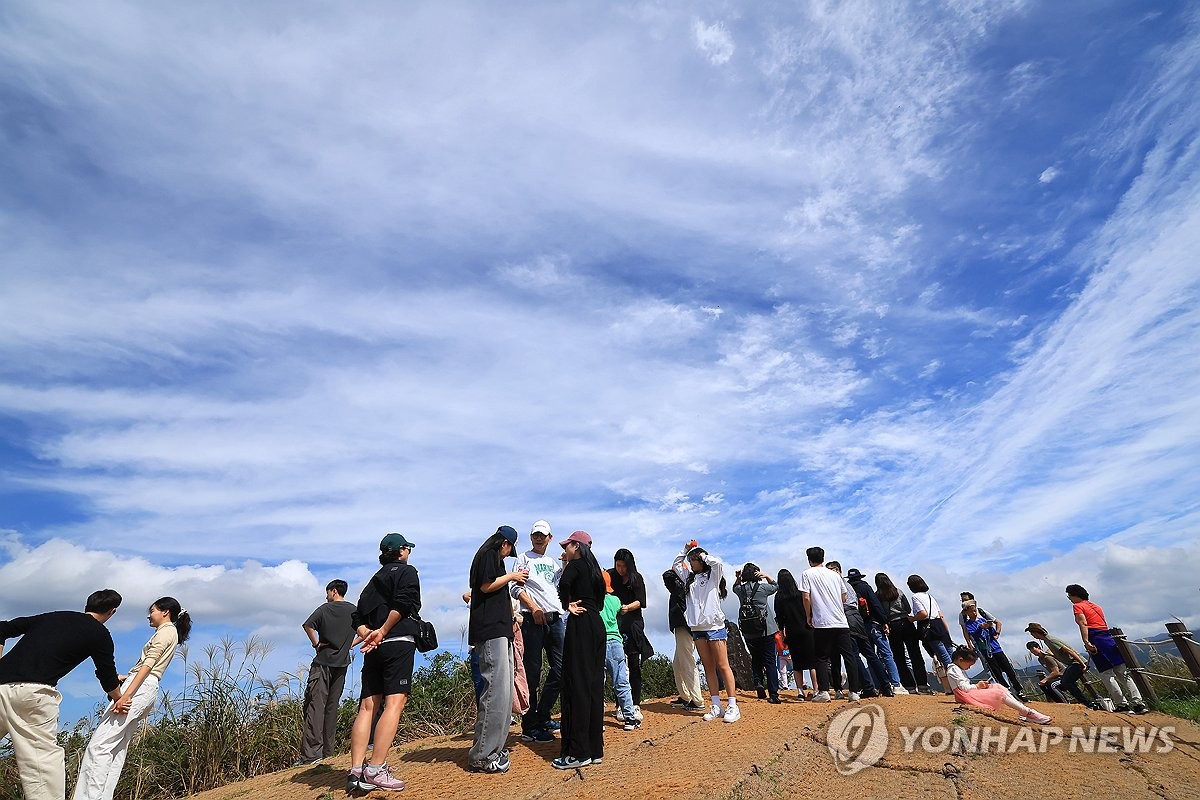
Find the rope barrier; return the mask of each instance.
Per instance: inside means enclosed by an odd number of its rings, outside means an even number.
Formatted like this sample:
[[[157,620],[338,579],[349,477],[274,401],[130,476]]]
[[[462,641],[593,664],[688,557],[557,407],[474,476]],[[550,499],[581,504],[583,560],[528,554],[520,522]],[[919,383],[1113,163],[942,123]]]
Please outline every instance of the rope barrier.
[[[1150,676],[1165,679],[1194,684],[1199,682],[1192,678],[1184,678],[1176,676],[1166,675],[1150,672],[1144,669],[1137,669],[1133,671],[1146,676]]]

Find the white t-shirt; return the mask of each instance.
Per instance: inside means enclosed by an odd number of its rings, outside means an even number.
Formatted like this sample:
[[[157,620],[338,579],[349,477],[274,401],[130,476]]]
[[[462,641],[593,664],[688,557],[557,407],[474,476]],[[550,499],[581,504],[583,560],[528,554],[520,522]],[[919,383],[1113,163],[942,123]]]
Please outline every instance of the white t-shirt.
[[[942,615],[940,609],[937,603],[928,592],[918,592],[913,594],[912,599],[912,607],[914,616],[919,614],[919,612],[924,611],[928,614],[928,619],[935,619]]]
[[[517,556],[515,569],[529,568],[529,577],[523,587],[514,582],[510,584],[510,592],[513,599],[518,599],[522,591],[527,591],[532,600],[545,612],[563,612],[557,588],[562,571],[562,561],[548,554],[539,555],[533,549]]]
[[[846,586],[838,574],[824,566],[809,567],[802,572],[800,586],[802,591],[809,596],[812,615],[812,624],[814,628],[848,628],[848,623],[845,615],[843,598],[846,594]]]
[[[946,669],[948,679],[953,689],[971,690],[975,688],[975,684],[971,682],[962,669],[957,664],[951,663]]]

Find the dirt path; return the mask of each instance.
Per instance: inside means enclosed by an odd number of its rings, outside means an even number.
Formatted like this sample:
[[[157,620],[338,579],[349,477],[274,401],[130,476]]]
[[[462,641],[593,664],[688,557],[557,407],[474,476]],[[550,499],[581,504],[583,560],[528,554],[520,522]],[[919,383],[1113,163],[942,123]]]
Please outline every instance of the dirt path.
[[[825,740],[834,717],[852,706],[844,702],[819,705],[787,699],[781,706],[742,697],[743,719],[735,724],[705,723],[696,715],[671,709],[664,700],[643,704],[646,719],[642,731],[623,732],[609,716],[603,764],[569,772],[554,770],[548,762],[558,754],[558,743],[526,744],[510,738],[512,769],[505,775],[472,774],[464,769],[469,737],[438,737],[409,743],[392,751],[393,771],[410,785],[399,797],[474,798],[483,791],[506,798],[670,798],[706,798],[740,800],[798,797],[976,800],[1017,796],[1127,800],[1200,799],[1200,726],[1160,714],[1137,716],[1088,711],[1077,705],[1036,704],[1056,717],[1049,728],[1020,725],[1014,716],[962,709],[949,697],[907,697],[881,700],[889,741],[880,761],[849,777],[839,774]],[[195,796],[204,800],[267,799],[343,800],[348,755],[314,767],[281,771]],[[986,753],[925,752],[919,744],[905,753],[904,736],[913,737],[914,728],[934,726],[966,732],[979,728],[992,737]],[[1120,744],[1122,733],[1116,729],[1117,748],[1091,744],[1098,726],[1174,727],[1170,752],[1154,752],[1162,738],[1146,753]],[[1055,744],[1050,728],[1062,728],[1067,739]],[[941,747],[942,737],[931,729],[928,742]],[[396,793],[374,791],[367,797],[377,800]],[[1045,752],[1035,752],[1043,738]],[[869,702],[857,704],[871,712]],[[1012,753],[1009,744],[1021,742]]]

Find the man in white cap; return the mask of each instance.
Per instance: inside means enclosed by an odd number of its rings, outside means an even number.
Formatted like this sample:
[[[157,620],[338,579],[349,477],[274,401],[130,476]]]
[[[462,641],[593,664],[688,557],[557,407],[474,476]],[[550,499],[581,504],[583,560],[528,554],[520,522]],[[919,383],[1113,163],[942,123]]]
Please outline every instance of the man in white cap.
[[[550,720],[550,714],[558,699],[561,685],[562,659],[566,622],[558,596],[557,586],[562,573],[562,561],[545,553],[553,535],[548,521],[538,520],[531,529],[531,549],[517,556],[516,570],[528,570],[528,578],[523,586],[513,585],[511,594],[521,602],[523,612],[522,631],[524,646],[524,667],[529,689],[529,710],[522,718],[522,740],[544,742],[554,740],[552,729],[558,725]],[[550,665],[544,684],[539,691],[538,680],[541,674],[543,649]]]

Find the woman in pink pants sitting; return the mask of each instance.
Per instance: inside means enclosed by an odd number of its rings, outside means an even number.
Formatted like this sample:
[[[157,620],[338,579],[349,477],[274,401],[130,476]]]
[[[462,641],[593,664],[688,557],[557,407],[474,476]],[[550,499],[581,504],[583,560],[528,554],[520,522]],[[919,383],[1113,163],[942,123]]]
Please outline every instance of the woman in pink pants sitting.
[[[955,698],[960,704],[998,711],[1006,705],[1018,711],[1020,721],[1047,725],[1052,718],[1027,706],[1011,694],[1008,688],[984,680],[974,684],[966,677],[966,670],[970,669],[978,659],[976,654],[964,646],[959,646],[952,652],[952,663],[947,668],[947,676],[952,686]]]

